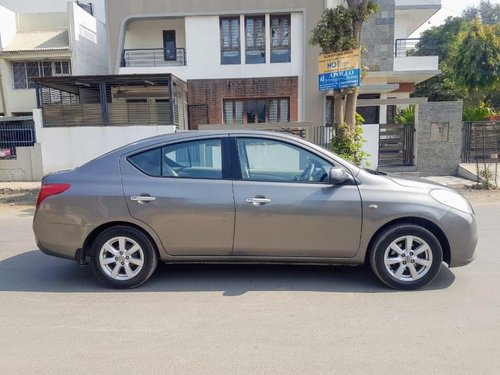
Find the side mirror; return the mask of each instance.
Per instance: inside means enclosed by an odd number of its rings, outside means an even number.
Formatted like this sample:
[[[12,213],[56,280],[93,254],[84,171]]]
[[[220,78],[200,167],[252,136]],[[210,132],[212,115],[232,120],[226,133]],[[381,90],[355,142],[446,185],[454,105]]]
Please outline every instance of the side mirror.
[[[342,168],[338,167],[332,167],[329,172],[329,183],[333,185],[338,185],[342,184],[347,181],[350,177],[348,173]]]

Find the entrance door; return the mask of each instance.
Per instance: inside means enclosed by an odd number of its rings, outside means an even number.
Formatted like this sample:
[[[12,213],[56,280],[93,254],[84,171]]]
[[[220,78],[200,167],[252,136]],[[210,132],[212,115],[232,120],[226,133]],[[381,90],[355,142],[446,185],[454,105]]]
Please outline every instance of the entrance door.
[[[164,58],[165,61],[175,61],[176,59],[176,37],[175,30],[164,30],[163,33]]]

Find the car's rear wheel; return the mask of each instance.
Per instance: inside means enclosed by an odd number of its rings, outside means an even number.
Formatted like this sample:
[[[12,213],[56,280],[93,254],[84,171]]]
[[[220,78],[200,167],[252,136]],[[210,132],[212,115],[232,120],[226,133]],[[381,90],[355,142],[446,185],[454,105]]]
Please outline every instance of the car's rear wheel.
[[[433,233],[426,229],[418,225],[410,224],[400,224],[388,228],[379,235],[375,241],[370,254],[370,264],[376,276],[383,282],[390,287],[396,289],[418,289],[428,284],[433,281],[439,272],[442,262],[442,249],[440,243]]]
[[[92,244],[90,252],[90,262],[91,268],[97,279],[106,285],[115,288],[134,288],[139,286],[145,282],[153,273],[157,265],[157,255],[151,240],[139,230],[132,227],[124,226],[116,226],[107,229],[98,235]]]

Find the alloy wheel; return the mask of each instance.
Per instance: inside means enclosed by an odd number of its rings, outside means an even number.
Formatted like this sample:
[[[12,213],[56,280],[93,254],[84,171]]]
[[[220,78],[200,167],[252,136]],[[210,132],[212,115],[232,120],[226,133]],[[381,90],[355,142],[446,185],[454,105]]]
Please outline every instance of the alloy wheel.
[[[129,280],[136,276],[141,270],[144,264],[144,253],[141,247],[136,241],[131,238],[123,236],[119,236],[111,239],[104,243],[99,252],[99,263],[103,271],[111,278],[117,280]]]
[[[433,263],[433,256],[432,251],[428,243],[418,236],[409,235],[396,238],[386,249],[384,253],[384,264],[386,269],[392,277],[403,282],[412,282],[420,279],[428,273]]]

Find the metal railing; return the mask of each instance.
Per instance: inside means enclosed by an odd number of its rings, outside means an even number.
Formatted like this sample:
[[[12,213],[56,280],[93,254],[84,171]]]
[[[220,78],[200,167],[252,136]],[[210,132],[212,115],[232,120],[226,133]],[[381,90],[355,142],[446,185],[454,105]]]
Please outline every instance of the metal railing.
[[[406,39],[396,39],[395,42],[395,57],[402,57],[411,56],[418,50],[418,46],[417,46],[421,39],[419,38],[408,38]]]
[[[176,48],[175,52],[175,56],[169,56],[169,51],[163,48],[156,48],[152,49],[125,49],[123,52],[121,67],[151,67],[174,66],[183,66],[187,64],[186,53],[185,48]]]
[[[6,122],[0,121],[0,160],[5,159],[15,159],[17,155],[16,147],[28,147],[32,146],[36,143],[36,139],[34,125],[33,123],[19,122]]]
[[[490,121],[485,121],[481,122],[464,122],[462,130],[463,137],[461,155],[461,161],[465,163],[472,163],[477,161],[494,162],[498,161],[500,149],[500,122]]]

